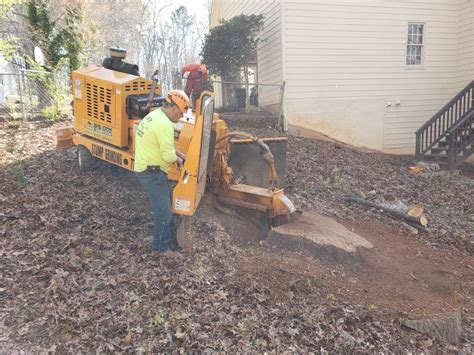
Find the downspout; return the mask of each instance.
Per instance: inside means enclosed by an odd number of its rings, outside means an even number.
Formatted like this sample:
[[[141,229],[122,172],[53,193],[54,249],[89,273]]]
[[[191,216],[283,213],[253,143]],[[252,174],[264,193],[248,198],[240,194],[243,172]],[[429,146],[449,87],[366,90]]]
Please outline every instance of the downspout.
[[[280,14],[281,36],[281,56],[282,84],[284,81],[288,85],[287,81],[286,72],[286,19],[285,14],[286,0],[280,0]],[[282,127],[284,132],[288,132],[287,108],[285,96],[286,86],[282,94],[283,95],[282,100],[283,110],[281,110],[282,113],[281,117],[282,121]]]

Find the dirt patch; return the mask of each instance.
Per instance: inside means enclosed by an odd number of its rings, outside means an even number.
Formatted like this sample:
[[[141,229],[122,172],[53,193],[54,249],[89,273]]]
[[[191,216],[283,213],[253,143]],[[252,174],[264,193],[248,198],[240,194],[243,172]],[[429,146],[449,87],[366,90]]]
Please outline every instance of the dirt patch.
[[[361,271],[353,276],[360,286],[359,290],[363,291],[367,290],[370,295],[366,298],[381,307],[404,311],[412,316],[424,317],[451,311],[457,308],[463,309],[472,315],[473,310],[470,298],[465,293],[464,288],[468,286],[474,276],[472,269],[472,258],[460,255],[454,255],[440,251],[434,250],[418,240],[411,238],[395,229],[390,228],[377,221],[369,222],[343,222],[349,228],[353,228],[357,233],[364,236],[374,244],[375,253],[367,254],[366,263]]]
[[[199,213],[201,220],[211,219],[225,230],[236,244],[244,247],[245,256],[240,260],[237,274],[231,283],[240,282],[247,287],[252,285],[265,290],[276,302],[289,302],[297,292],[320,302],[326,302],[336,299],[374,309],[383,309],[395,312],[401,312],[411,317],[417,318],[434,316],[460,309],[470,316],[474,316],[474,311],[468,291],[474,277],[472,258],[460,255],[454,255],[436,250],[400,231],[375,220],[369,221],[357,221],[339,220],[349,231],[353,231],[373,244],[373,250],[367,250],[357,259],[329,257],[313,253],[311,249],[304,250],[297,248],[290,242],[276,245],[257,237],[259,232],[255,224],[232,210],[223,213],[220,208],[215,208],[215,199],[210,195],[205,195]]]
[[[282,252],[259,249],[259,254],[242,262],[241,277],[266,288],[278,300],[291,300],[294,289],[308,297],[316,297],[319,301],[339,299],[352,304],[360,304],[372,309],[384,309],[396,312],[402,312],[414,318],[434,316],[462,308],[467,316],[473,317],[473,310],[470,297],[466,290],[469,286],[474,275],[468,272],[459,272],[466,260],[451,260],[451,265],[448,270],[443,266],[433,265],[431,260],[426,261],[408,258],[402,258],[394,252],[390,257],[383,255],[367,255],[365,264],[356,268],[342,264],[338,265],[328,264],[303,254],[295,254],[291,256]]]

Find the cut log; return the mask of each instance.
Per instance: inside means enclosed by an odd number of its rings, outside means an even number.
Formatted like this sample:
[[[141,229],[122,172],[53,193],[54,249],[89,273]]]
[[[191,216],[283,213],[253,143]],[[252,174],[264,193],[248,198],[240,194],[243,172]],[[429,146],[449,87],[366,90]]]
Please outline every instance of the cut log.
[[[392,216],[402,220],[416,224],[421,226],[426,227],[428,222],[425,216],[421,215],[417,217],[392,209],[364,199],[353,196],[344,196],[344,201],[357,203],[366,206],[382,210]]]
[[[460,175],[461,174],[460,170],[446,171],[448,170],[444,170],[440,171],[433,171],[420,173],[419,176],[427,178],[438,177],[436,176],[449,177],[456,177]]]
[[[423,168],[416,166],[412,167],[410,167],[409,166],[408,171],[413,174],[418,174],[422,172],[423,170]]]
[[[417,205],[410,206],[407,211],[407,214],[413,217],[421,217],[423,214],[424,213],[424,209],[423,205],[419,204],[415,204]]]
[[[418,162],[417,162],[416,166],[420,168],[424,171],[429,171],[431,172],[440,170],[440,168],[439,164],[435,163],[429,163],[420,161]]]

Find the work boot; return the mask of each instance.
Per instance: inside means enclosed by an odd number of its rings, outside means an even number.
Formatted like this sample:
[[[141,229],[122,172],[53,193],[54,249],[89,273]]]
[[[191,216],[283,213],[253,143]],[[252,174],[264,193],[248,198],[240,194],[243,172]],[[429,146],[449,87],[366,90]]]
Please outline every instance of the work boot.
[[[179,245],[176,239],[175,239],[171,241],[170,246],[170,250],[178,252],[182,251],[183,248]]]
[[[172,259],[183,259],[183,254],[179,253],[180,252],[169,250],[165,250],[167,251],[159,252],[159,256],[162,257]]]

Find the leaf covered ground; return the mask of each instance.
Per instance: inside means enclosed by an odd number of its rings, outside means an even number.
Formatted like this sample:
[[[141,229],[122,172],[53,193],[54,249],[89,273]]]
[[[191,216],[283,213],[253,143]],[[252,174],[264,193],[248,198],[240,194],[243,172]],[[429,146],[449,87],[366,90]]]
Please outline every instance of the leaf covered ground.
[[[207,195],[189,226],[193,244],[182,261],[161,259],[149,250],[153,225],[148,203],[133,174],[105,164],[89,173],[79,173],[74,149],[58,151],[54,150],[56,126],[1,130],[1,236],[1,351],[5,352],[20,351],[95,352],[218,351],[334,351],[339,352],[472,351],[474,313],[472,303],[473,173],[466,167],[460,177],[422,178],[406,173],[412,158],[355,150],[335,143],[303,138],[290,138],[287,159],[288,196],[303,210],[311,210],[331,217],[369,239],[376,246],[377,256],[360,265],[342,265],[327,263],[306,254],[275,248],[242,232],[245,222],[215,210],[213,196]],[[341,199],[347,192],[363,194],[374,200],[424,203],[430,224],[428,231],[414,235],[400,222],[377,212],[345,204]],[[459,344],[449,344],[404,328],[400,323],[403,318],[417,319],[452,313],[456,308],[462,311],[463,334]]]

